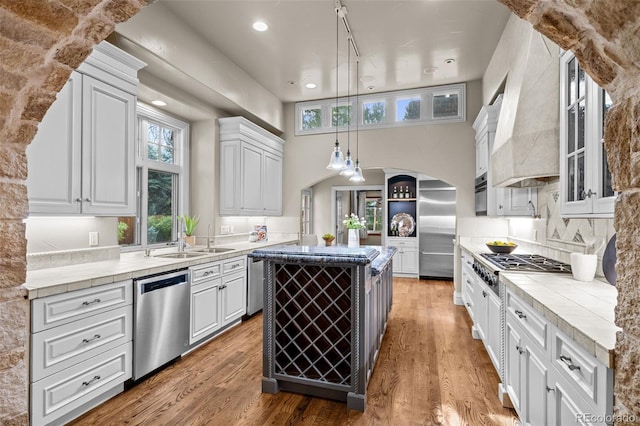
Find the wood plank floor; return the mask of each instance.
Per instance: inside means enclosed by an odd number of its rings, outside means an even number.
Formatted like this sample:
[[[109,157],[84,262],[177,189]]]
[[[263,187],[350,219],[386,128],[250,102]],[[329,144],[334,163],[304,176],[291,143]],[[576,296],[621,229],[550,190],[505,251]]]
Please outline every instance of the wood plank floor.
[[[176,363],[124,393],[87,413],[71,424],[78,425],[404,425],[519,425],[514,410],[503,408],[497,399],[498,377],[481,342],[471,338],[471,322],[464,307],[453,305],[453,286],[451,282],[404,279],[394,279],[394,304],[377,364],[368,387],[368,405],[364,414],[350,410],[342,403],[283,392],[275,395],[261,393],[262,343],[262,316],[258,315],[196,350]]]

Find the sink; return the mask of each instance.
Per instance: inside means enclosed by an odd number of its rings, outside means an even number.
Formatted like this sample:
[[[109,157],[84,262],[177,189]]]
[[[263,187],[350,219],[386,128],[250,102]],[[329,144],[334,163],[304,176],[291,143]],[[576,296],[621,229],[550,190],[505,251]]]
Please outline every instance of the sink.
[[[229,248],[221,248],[209,247],[211,248],[206,248],[194,250],[195,252],[206,253],[224,253],[232,251],[236,250],[235,249]]]
[[[155,257],[170,258],[184,259],[189,258],[202,256],[206,254],[207,253],[197,252],[179,252],[175,253],[169,253],[165,254],[155,255]]]

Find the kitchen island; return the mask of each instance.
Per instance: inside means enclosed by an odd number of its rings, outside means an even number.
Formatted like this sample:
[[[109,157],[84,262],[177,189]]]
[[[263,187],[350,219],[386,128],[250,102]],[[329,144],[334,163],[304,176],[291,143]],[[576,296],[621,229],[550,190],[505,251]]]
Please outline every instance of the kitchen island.
[[[392,303],[392,259],[397,249],[390,247],[364,246],[360,248],[307,246],[276,246],[253,251],[247,256],[264,262],[263,373],[262,392],[277,393],[281,390],[344,401],[349,408],[360,411],[365,410],[367,384],[374,367],[386,326]]]

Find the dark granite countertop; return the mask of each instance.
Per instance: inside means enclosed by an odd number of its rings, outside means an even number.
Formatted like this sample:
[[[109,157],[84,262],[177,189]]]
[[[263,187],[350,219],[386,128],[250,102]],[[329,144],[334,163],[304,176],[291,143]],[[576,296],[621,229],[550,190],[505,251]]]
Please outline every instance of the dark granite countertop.
[[[372,264],[372,274],[377,275],[390,259],[397,250],[393,247],[367,246],[361,246],[357,248],[350,248],[346,246],[303,246],[282,245],[278,246],[273,246],[255,250],[247,255],[255,260],[268,260],[283,261],[295,263],[319,263],[352,264],[361,265]]]

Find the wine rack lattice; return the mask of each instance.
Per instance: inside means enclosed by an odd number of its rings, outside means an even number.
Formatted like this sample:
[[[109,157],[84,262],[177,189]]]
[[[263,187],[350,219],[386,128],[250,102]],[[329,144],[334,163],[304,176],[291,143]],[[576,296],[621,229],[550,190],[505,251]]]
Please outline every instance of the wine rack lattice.
[[[275,272],[279,285],[274,296],[275,310],[275,373],[343,385],[350,385],[351,377],[352,324],[351,316],[352,296],[351,292],[352,276],[352,269],[348,267],[300,265],[292,264],[276,264]]]

